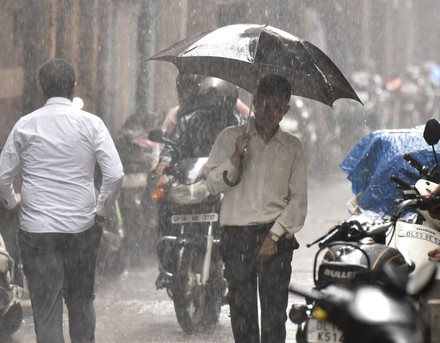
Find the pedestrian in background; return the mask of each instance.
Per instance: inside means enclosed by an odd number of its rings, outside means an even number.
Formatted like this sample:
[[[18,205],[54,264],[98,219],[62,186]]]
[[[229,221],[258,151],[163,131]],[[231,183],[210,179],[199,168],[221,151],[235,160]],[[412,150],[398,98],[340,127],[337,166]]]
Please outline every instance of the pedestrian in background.
[[[238,87],[226,81],[213,77],[204,77],[200,84],[197,97],[197,101],[199,105],[197,109],[181,117],[176,127],[172,132],[169,139],[175,143],[172,144],[166,143],[159,157],[159,162],[156,168],[156,187],[165,187],[171,180],[168,174],[169,167],[175,165],[185,159],[192,158],[208,157],[215,139],[222,130],[227,127],[241,124],[245,120],[236,109],[236,105],[239,91]],[[170,202],[160,202],[159,207],[159,230],[161,236],[167,236],[172,235],[171,230],[169,213],[175,211],[172,207],[180,205],[174,205]],[[156,281],[156,288],[163,288],[172,281],[171,279],[165,272],[161,271]],[[173,258],[162,253],[159,258],[163,265],[170,265],[166,261]]]
[[[179,105],[169,109],[162,124],[162,129],[167,136],[171,135],[175,129],[178,123],[183,116],[193,112],[200,108],[204,107],[203,103],[200,103],[199,99],[199,89],[200,85],[206,76],[194,74],[187,74],[179,73],[176,79],[176,88],[178,97]],[[237,95],[235,108],[239,115],[246,119],[249,114],[249,109]]]
[[[94,289],[96,256],[107,212],[116,200],[122,183],[123,171],[121,162],[108,129],[99,117],[71,105],[76,86],[75,72],[70,63],[62,59],[52,59],[45,63],[39,71],[39,83],[47,101],[44,106],[23,117],[16,123],[7,140],[0,157],[0,196],[6,208],[20,211],[20,227],[18,238],[24,271],[28,286],[33,311],[36,335],[39,343],[64,343],[62,327],[63,323],[63,297],[67,307],[69,318],[69,332],[72,343],[94,342],[96,319],[94,307]],[[102,185],[97,199],[94,188],[94,171],[96,162],[102,171]],[[16,193],[12,184],[13,179],[21,168],[22,184],[21,191]]]
[[[260,80],[254,99],[255,120],[251,120],[248,133],[245,125],[226,128],[218,136],[214,144],[205,168],[208,190],[213,194],[225,192],[220,214],[220,224],[224,229],[220,241],[220,252],[225,264],[225,277],[228,282],[228,296],[233,334],[236,343],[285,343],[288,297],[288,288],[290,281],[293,250],[299,246],[294,236],[303,226],[307,210],[307,182],[306,164],[302,144],[298,138],[281,130],[278,125],[289,109],[291,86],[287,80],[279,76],[269,75]],[[228,172],[230,182],[236,179],[241,159],[246,155],[241,182],[234,186],[228,186],[223,177],[224,170]],[[258,298],[260,299],[261,319],[261,336],[260,331],[258,309]]]

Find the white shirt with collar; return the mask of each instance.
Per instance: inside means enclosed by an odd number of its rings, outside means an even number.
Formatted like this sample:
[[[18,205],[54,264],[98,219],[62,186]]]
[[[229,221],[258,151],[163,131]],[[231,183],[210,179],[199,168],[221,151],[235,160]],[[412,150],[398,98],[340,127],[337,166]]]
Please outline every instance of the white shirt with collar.
[[[16,174],[21,170],[22,178],[20,224],[22,229],[29,232],[81,232],[91,227],[94,222],[95,214],[106,215],[119,194],[123,176],[123,167],[108,129],[100,118],[92,114],[74,107],[69,99],[58,97],[49,98],[43,107],[23,117],[16,123],[7,140],[0,156],[0,196],[6,208],[12,208],[16,205],[15,194],[12,183]],[[94,180],[94,172],[96,161],[102,169],[103,180],[99,196],[95,197]]]
[[[254,122],[250,122],[250,143],[246,154],[243,172],[240,183],[233,187],[227,186],[223,180],[223,171],[228,170],[228,178],[231,182],[236,179],[238,168],[231,164],[229,157],[234,153],[236,138],[246,130],[245,126],[236,126],[227,128],[220,133],[215,142],[205,168],[206,181],[208,189],[213,195],[224,191],[224,197],[221,209],[220,220],[222,226],[245,226],[262,224],[276,221],[270,231],[277,235],[290,237],[301,229],[304,223],[307,211],[307,174],[303,146],[298,138],[279,129],[267,144],[257,133]]]

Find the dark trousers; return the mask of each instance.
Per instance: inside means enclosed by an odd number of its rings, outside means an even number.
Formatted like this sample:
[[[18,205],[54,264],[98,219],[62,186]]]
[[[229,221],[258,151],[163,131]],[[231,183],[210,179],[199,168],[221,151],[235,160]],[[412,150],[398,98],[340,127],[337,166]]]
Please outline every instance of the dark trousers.
[[[220,242],[220,251],[225,264],[225,277],[228,282],[229,295],[228,300],[230,306],[231,324],[235,343],[284,343],[286,338],[285,324],[287,319],[288,291],[291,274],[291,263],[296,240],[283,237],[277,242],[277,254],[269,260],[264,262],[257,262],[256,257],[261,245],[272,225],[273,224],[252,227],[225,227]],[[261,317],[261,340],[260,337],[258,315],[258,294],[260,299]]]
[[[95,341],[94,336],[96,321],[94,306],[94,289],[96,260],[102,229],[95,226],[83,232],[74,234],[62,233],[31,233],[20,230],[18,236],[19,246],[21,251],[23,267],[28,284],[34,319],[37,343],[64,343],[62,327],[63,321],[63,297],[68,310],[69,326],[69,332],[72,343],[89,343]]]

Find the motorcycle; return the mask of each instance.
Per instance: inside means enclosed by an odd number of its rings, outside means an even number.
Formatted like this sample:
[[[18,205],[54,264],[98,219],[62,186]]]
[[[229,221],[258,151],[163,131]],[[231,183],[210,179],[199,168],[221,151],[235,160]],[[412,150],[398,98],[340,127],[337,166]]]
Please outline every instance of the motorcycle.
[[[153,166],[157,163],[158,151],[159,145],[148,139],[147,133],[145,116],[134,114],[127,119],[119,133],[115,137],[114,141],[124,167],[124,178],[118,202],[126,230],[126,236],[124,241],[123,248],[129,260],[129,265],[138,265],[154,255],[155,247],[157,240],[157,226],[156,209],[149,196],[151,177],[150,172]]]
[[[384,244],[385,236],[393,222],[380,219],[373,219],[359,214],[337,224],[327,233],[306,246],[310,247],[317,243],[319,248],[315,255],[313,273],[315,289],[325,292],[334,285],[350,285],[360,275],[372,275],[381,270],[389,264],[394,266],[406,274],[410,273],[413,267],[398,250]],[[324,342],[342,342],[343,333],[337,326],[333,326],[321,318],[317,320],[313,315],[318,306],[313,299],[308,298],[306,304],[294,304],[290,312],[290,318],[297,325],[296,340],[299,343]],[[318,337],[326,337],[321,341]]]
[[[404,159],[419,172],[419,179],[413,186],[394,175],[392,179],[400,188],[404,189],[401,199],[396,200],[396,209],[391,217],[378,217],[360,213],[352,215],[349,219],[338,224],[326,234],[307,246],[319,243],[319,249],[315,256],[313,275],[316,290],[327,291],[328,287],[335,285],[350,284],[361,274],[371,276],[382,270],[390,264],[399,269],[407,275],[416,274],[428,261],[427,252],[440,245],[440,221],[431,217],[428,210],[432,205],[440,202],[440,198],[431,195],[437,184],[432,181],[439,179],[436,172],[437,163],[432,169],[422,165],[410,154],[405,154]],[[315,320],[312,315],[318,305],[309,299],[305,305],[297,305],[291,309],[292,317],[298,325],[297,336],[297,342],[319,342],[316,337],[329,337],[324,342],[342,342],[343,332],[335,326],[328,325],[324,322]],[[424,136],[426,141],[433,146],[440,140],[440,124],[433,124],[428,122],[425,128]],[[420,312],[429,313],[424,307]],[[380,285],[380,279],[375,281]]]
[[[18,215],[7,210],[0,204],[0,218],[2,219],[0,223],[0,315],[0,340],[10,336],[20,328],[23,318],[21,300],[24,294],[24,278],[21,263],[16,263],[15,259],[19,260],[19,251],[16,238],[16,231],[19,226],[19,222]],[[11,251],[7,251],[5,242],[6,238],[9,245],[13,246]],[[2,148],[0,149],[1,154]]]
[[[100,245],[99,245],[97,257],[96,268],[97,276],[106,279],[114,279],[120,276],[126,269],[128,265],[128,259],[124,249],[124,241],[126,236],[125,231],[124,222],[119,205],[117,200],[112,207],[103,228]]]
[[[96,266],[96,270],[97,276],[106,279],[114,279],[121,275],[126,269],[128,265],[128,258],[123,248],[126,235],[124,220],[119,205],[119,198],[111,208],[103,228],[101,239],[98,250]],[[95,171],[95,194],[98,194],[102,179],[102,175],[98,164],[96,164]]]
[[[303,313],[312,317],[309,321],[306,342],[323,342],[334,343],[338,342],[351,343],[430,343],[430,326],[428,318],[420,310],[419,306],[422,302],[418,299],[428,292],[434,280],[437,268],[434,264],[427,264],[422,268],[411,278],[399,269],[393,268],[392,264],[386,264],[384,268],[374,273],[360,273],[349,283],[335,283],[323,289],[304,290],[300,288],[291,286],[289,291],[304,297],[315,305],[309,314]],[[297,323],[301,321],[296,307],[292,306],[288,316],[292,322]],[[300,339],[296,342],[305,342]]]
[[[221,194],[213,196],[207,190],[203,175],[203,167],[207,160],[207,156],[199,158],[177,159],[178,162],[169,167],[167,173],[170,180],[166,187],[161,186],[153,190],[151,197],[160,201],[161,213],[160,219],[161,235],[157,244],[160,274],[156,284],[157,289],[166,288],[168,294],[173,301],[177,320],[182,329],[187,333],[203,332],[216,325],[219,319],[221,307],[225,302],[225,295],[227,287],[226,281],[223,276],[223,263],[219,253],[219,239],[220,235],[219,212],[222,198]],[[149,135],[149,139],[156,142],[173,144],[178,152],[178,147],[170,140],[164,137],[162,130],[152,130]]]
[[[418,171],[419,178],[413,186],[393,175],[391,180],[395,182],[399,188],[403,189],[403,198],[396,212],[393,216],[395,223],[387,234],[387,244],[398,249],[410,260],[415,264],[415,269],[419,268],[428,262],[427,252],[436,248],[440,245],[440,221],[432,217],[428,211],[430,203],[426,199],[424,203],[419,200],[420,196],[430,200],[431,195],[438,186],[440,178],[437,169],[437,161],[432,168],[423,165],[415,158],[410,154],[405,154],[403,157],[408,163]],[[425,126],[423,134],[426,142],[432,146],[432,150],[435,160],[438,161],[434,146],[440,139],[440,124],[435,120],[429,120]],[[407,209],[412,209],[412,215],[400,217],[400,215],[405,213]]]
[[[415,265],[415,270],[424,265],[428,260],[427,252],[440,246],[440,223],[429,215],[428,209],[430,207],[419,199],[425,197],[430,200],[430,195],[437,186],[437,184],[421,179],[416,182],[415,189],[411,195],[406,194],[405,199],[399,206],[399,211],[402,215],[408,208],[417,212],[409,217],[398,218],[397,213],[394,215],[395,223],[390,229],[387,235],[387,244],[401,251],[403,255]]]
[[[17,279],[21,280],[21,275],[17,278],[16,273],[17,271],[21,272],[21,268],[17,268],[16,263],[7,250],[3,237],[0,234],[0,339],[8,337],[18,330],[21,325],[23,317],[22,311],[21,300],[24,294],[23,286],[18,284]],[[6,229],[14,229],[9,227]]]

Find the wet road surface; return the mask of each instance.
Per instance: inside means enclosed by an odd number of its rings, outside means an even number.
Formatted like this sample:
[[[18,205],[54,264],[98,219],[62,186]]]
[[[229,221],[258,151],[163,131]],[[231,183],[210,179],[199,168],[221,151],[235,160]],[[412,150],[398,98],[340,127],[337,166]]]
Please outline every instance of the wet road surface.
[[[175,342],[214,343],[233,342],[232,334],[228,314],[228,306],[223,306],[219,322],[216,328],[211,332],[194,335],[186,335],[180,328],[175,317],[173,304],[167,295],[165,290],[156,290],[154,285],[157,275],[157,265],[154,260],[143,267],[132,268],[115,280],[99,280],[97,287],[96,305],[97,319],[96,342],[107,343],[147,343],[158,342],[162,343]],[[348,213],[345,204],[351,197],[350,185],[342,172],[337,172],[322,183],[318,183],[315,179],[309,181],[309,211],[304,229],[296,236],[302,247],[294,253],[292,282],[305,287],[312,287],[313,258],[317,247],[307,248],[306,244],[311,242],[327,231],[336,223],[346,218]],[[36,343],[32,316],[28,301],[24,301],[24,319],[21,327],[7,343]],[[285,324],[287,328],[287,343],[295,343],[295,325],[289,321]],[[305,302],[300,298],[291,295],[288,305]],[[64,315],[64,324],[66,343],[70,342],[68,336],[67,315]]]

